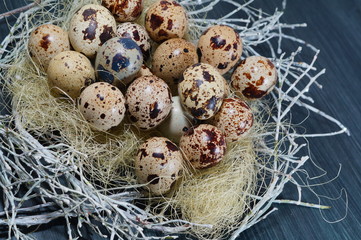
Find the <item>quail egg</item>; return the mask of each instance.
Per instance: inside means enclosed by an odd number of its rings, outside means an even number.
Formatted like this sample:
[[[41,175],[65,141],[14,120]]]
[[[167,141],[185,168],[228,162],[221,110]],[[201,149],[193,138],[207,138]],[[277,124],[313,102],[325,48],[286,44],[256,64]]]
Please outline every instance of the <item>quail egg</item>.
[[[105,7],[110,10],[110,11],[118,22],[124,22],[133,21],[139,17],[142,12],[143,8],[142,1],[144,0],[102,0],[102,5]]]
[[[225,98],[219,111],[210,122],[221,130],[225,136],[228,142],[232,142],[237,141],[248,134],[253,124],[253,115],[252,111],[245,101],[238,98]]]
[[[72,18],[70,22],[69,36],[71,44],[75,50],[84,54],[90,58],[94,58],[98,48],[102,45],[108,40],[115,36],[116,22],[114,18],[110,12],[104,7],[100,5],[93,4],[89,4],[84,6],[77,11]]]
[[[153,195],[161,195],[166,193],[171,190],[176,181],[181,177],[183,170],[182,163],[183,165],[183,160],[181,152],[175,144],[166,138],[162,137],[154,137],[145,141],[139,148],[135,161],[135,170],[138,182],[142,184],[149,183],[147,186],[150,191]]]
[[[159,0],[152,5],[148,10],[146,14],[145,21],[145,26],[150,36],[154,41],[159,42],[169,39],[174,38],[182,38],[185,34],[187,29],[188,21],[186,11],[177,1],[167,0]]]
[[[158,127],[158,129],[162,134],[162,136],[166,137],[173,141],[178,143],[180,139],[184,132],[188,130],[192,125],[193,121],[192,120],[192,116],[184,110],[182,106],[180,101],[179,96],[174,96],[172,99],[172,108],[168,118]]]
[[[181,101],[186,110],[192,114],[196,118],[200,120],[206,120],[212,117],[219,109],[221,107],[222,101],[225,95],[225,81],[221,74],[213,67],[211,65],[202,63],[198,63],[186,69],[183,75],[183,80],[179,83],[178,90]]]
[[[114,86],[104,82],[96,82],[85,88],[78,99],[78,108],[84,117],[91,125],[94,129],[102,131],[106,131],[113,127],[118,126],[122,121],[124,117],[125,113],[125,99],[123,95],[119,89]]]
[[[142,130],[148,130],[153,128],[157,126],[167,117],[171,110],[172,106],[172,96],[169,88],[167,84],[161,79],[153,75],[154,76],[145,76],[138,78],[133,82],[129,86],[126,93],[127,108],[128,112],[131,122]]]
[[[50,62],[47,72],[48,80],[49,85],[52,90],[56,96],[63,95],[67,95],[71,98],[75,99],[79,96],[81,91],[84,87],[89,85],[95,82],[95,75],[94,70],[91,63],[89,59],[82,54],[74,51],[64,51],[55,56]]]
[[[144,76],[152,76],[153,74],[149,68],[144,64],[141,67],[141,68],[136,75],[133,76],[135,77],[130,78],[126,78],[127,82],[131,83],[132,82],[136,79]]]
[[[144,27],[140,25],[135,23],[127,22],[128,23],[123,23],[118,25],[116,33],[118,37],[125,38],[129,38],[136,42],[142,51],[143,55],[144,56],[148,56],[151,47],[150,38],[147,32]]]
[[[173,95],[177,95],[178,89],[177,90],[179,80],[181,79],[184,71],[190,66],[194,64],[198,63],[198,58],[195,46],[191,43],[183,39],[179,38],[174,38],[164,42],[158,47],[154,53],[152,60],[152,70],[154,74],[164,80],[170,86]]]
[[[222,25],[217,25],[212,27],[211,27],[203,33],[199,40],[197,50],[199,57],[200,62],[207,63],[214,67],[222,74],[227,72],[236,65],[241,56],[242,52],[242,41],[237,32],[232,28],[228,26]]]
[[[271,92],[276,84],[277,80],[277,71],[273,63],[268,59],[264,57],[260,56],[252,56],[243,60],[237,67],[234,72],[232,76],[232,80],[231,84],[233,88],[237,95],[244,97],[248,99],[257,99],[262,97],[266,95]]]
[[[46,24],[38,27],[33,31],[31,33],[29,38],[28,47],[29,53],[32,59],[38,66],[42,67],[46,71],[48,67],[50,60],[59,53],[65,51],[70,50],[70,44],[69,40],[68,33],[61,28],[57,26],[50,24]]]
[[[231,90],[230,85],[226,79],[224,79],[224,85],[225,91],[224,98],[226,98],[231,94]]]
[[[128,79],[138,73],[141,68],[143,61],[143,56],[141,51],[139,47],[132,39],[115,37],[107,41],[104,45],[99,48],[98,53],[96,57],[95,66],[97,76],[99,80],[107,82],[116,86],[127,85]]]
[[[215,165],[223,159],[226,152],[226,143],[225,138],[223,134],[217,127],[207,124],[202,124],[191,128],[181,137],[179,145],[184,155],[184,159],[190,162],[194,168],[199,169],[207,168]]]

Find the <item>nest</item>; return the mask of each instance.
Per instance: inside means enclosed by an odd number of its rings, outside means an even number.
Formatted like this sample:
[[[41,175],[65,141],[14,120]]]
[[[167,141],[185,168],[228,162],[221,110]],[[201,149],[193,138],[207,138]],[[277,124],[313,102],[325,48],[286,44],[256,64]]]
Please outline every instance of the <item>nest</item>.
[[[0,162],[1,175],[0,184],[4,192],[5,207],[0,224],[8,227],[9,235],[24,239],[32,238],[22,232],[22,227],[44,224],[61,217],[66,219],[69,239],[81,235],[81,228],[85,223],[101,236],[131,239],[156,239],[183,233],[203,238],[219,238],[227,235],[234,239],[243,231],[265,218],[274,211],[271,206],[276,203],[290,203],[324,209],[322,205],[302,202],[301,186],[305,185],[298,177],[298,173],[305,173],[303,166],[310,156],[298,154],[309,145],[301,140],[316,136],[327,136],[347,132],[346,128],[337,120],[312,106],[313,100],[306,94],[312,85],[320,86],[317,80],[324,70],[318,71],[314,66],[318,52],[313,46],[307,45],[316,55],[309,63],[297,61],[301,48],[288,55],[282,51],[282,41],[292,41],[304,45],[302,40],[286,34],[285,30],[304,26],[304,24],[286,24],[279,22],[283,12],[277,11],[270,15],[251,6],[253,1],[247,1],[241,4],[234,0],[184,0],[179,2],[187,8],[190,21],[188,40],[196,42],[202,32],[213,24],[229,25],[238,31],[244,43],[243,56],[262,55],[270,58],[277,64],[279,83],[268,99],[250,102],[256,116],[255,125],[251,133],[243,140],[230,145],[225,159],[221,164],[203,171],[186,171],[176,190],[162,197],[151,197],[143,195],[140,189],[147,186],[138,185],[134,175],[133,160],[139,145],[150,136],[161,136],[157,131],[145,133],[137,131],[127,121],[109,133],[92,131],[73,103],[66,99],[54,98],[50,93],[45,72],[32,62],[26,47],[29,33],[41,24],[52,23],[67,29],[69,21],[74,12],[85,4],[98,2],[90,0],[46,0],[35,4],[20,16],[8,35],[2,43],[1,76],[3,91],[11,96],[11,114],[0,116],[1,151]],[[291,110],[300,107],[324,117],[339,127],[338,132],[307,134],[290,122]],[[298,187],[299,199],[293,200],[277,199],[288,181]],[[222,4],[231,5],[233,10],[218,18],[208,17],[213,8]],[[76,218],[78,223],[75,232],[71,226],[70,218]],[[152,1],[148,0],[144,3],[149,6]],[[159,237],[158,231],[164,235]]]

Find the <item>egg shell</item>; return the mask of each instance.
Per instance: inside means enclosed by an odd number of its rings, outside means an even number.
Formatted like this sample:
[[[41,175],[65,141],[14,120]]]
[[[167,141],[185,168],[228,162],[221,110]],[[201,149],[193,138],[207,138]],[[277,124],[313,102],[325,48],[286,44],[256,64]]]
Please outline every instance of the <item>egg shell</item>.
[[[184,110],[181,104],[179,96],[173,96],[172,99],[173,104],[172,105],[172,109],[170,113],[168,118],[157,128],[161,132],[164,137],[168,138],[174,142],[178,143],[181,137],[185,131],[186,131],[193,125],[192,116]]]
[[[147,187],[153,195],[161,195],[166,193],[171,190],[175,182],[181,177],[183,170],[182,164],[183,160],[182,155],[178,147],[168,139],[163,137],[154,137],[145,141],[139,148],[138,153],[135,159],[135,170],[138,182],[142,184],[149,183]]]
[[[126,94],[127,108],[129,116],[131,122],[142,130],[148,130],[154,128],[164,121],[170,112],[172,107],[172,96],[169,88],[167,84],[161,79],[153,75],[154,76],[144,76],[136,79],[128,88]]]
[[[200,120],[206,120],[212,117],[219,109],[221,107],[222,101],[225,95],[225,80],[219,72],[215,68],[208,64],[198,63],[186,69],[183,75],[183,80],[179,83],[178,90],[179,95],[182,103],[186,110],[192,114],[196,118]]]
[[[140,15],[142,13],[143,7],[143,3],[142,5],[143,0],[102,0],[102,5],[108,9],[113,15],[118,22],[128,22],[136,20]]]
[[[64,51],[55,56],[50,62],[47,72],[48,80],[49,85],[55,95],[55,96],[66,95],[74,99],[78,97],[81,91],[84,87],[89,85],[95,82],[95,73],[91,63],[89,59],[82,54],[74,51]]]
[[[188,22],[186,11],[177,1],[165,0],[161,0],[154,3],[148,10],[145,17],[145,26],[150,36],[154,41],[159,42],[169,39],[174,38],[182,38],[185,34],[187,30]]]
[[[140,67],[142,68],[133,76],[126,79],[126,82],[129,83],[133,82],[135,79],[145,76],[152,76],[153,74],[149,68],[144,64]]]
[[[150,38],[147,32],[144,27],[140,25],[135,23],[127,22],[128,23],[123,23],[118,25],[116,32],[117,36],[123,38],[129,38],[136,42],[142,51],[144,57],[149,55],[150,50],[151,46]]]
[[[50,60],[59,53],[65,51],[70,50],[70,44],[69,40],[68,33],[61,28],[57,26],[50,24],[46,24],[38,27],[33,31],[31,33],[29,38],[28,47],[29,53],[32,59],[38,66],[42,67],[46,71],[48,67]]]
[[[97,76],[100,81],[104,81],[119,87],[128,83],[128,78],[136,75],[141,68],[143,61],[143,56],[140,48],[132,39],[126,38],[115,37],[107,41],[104,45],[100,47],[98,53],[96,57],[95,66]]]
[[[226,138],[227,142],[232,142],[237,141],[241,139],[249,133],[251,128],[253,125],[254,117],[251,109],[246,102],[238,98],[225,98],[219,111],[210,122],[212,124],[218,128],[222,131]]]
[[[126,109],[125,108],[125,99],[123,95],[119,89],[114,86],[104,82],[96,82],[85,88],[78,99],[78,108],[84,117],[91,125],[94,129],[102,131],[106,131],[113,127],[118,126],[122,121],[124,117]]]
[[[277,82],[277,71],[273,63],[268,59],[264,57],[260,56],[252,56],[243,60],[237,67],[232,75],[232,80],[231,84],[236,94],[247,99],[258,99],[266,95],[272,91]]]
[[[178,95],[178,83],[182,76],[184,71],[190,66],[194,64],[198,63],[198,56],[196,51],[196,47],[191,43],[183,39],[179,38],[174,38],[166,41],[159,45],[153,55],[152,62],[152,70],[154,74],[164,80],[170,86],[173,95]]]
[[[200,62],[209,64],[216,68],[222,75],[229,71],[230,69],[234,67],[241,57],[243,48],[242,44],[242,40],[237,32],[232,28],[228,26],[222,25],[218,25],[211,27],[202,34],[199,40],[198,45],[197,51],[199,56]]]
[[[92,4],[88,4],[79,9],[74,15],[70,21],[69,36],[71,44],[75,50],[84,54],[90,58],[94,58],[99,47],[101,46],[108,40],[115,36],[116,22],[109,10],[104,7],[100,5]]]
[[[230,85],[226,79],[224,79],[224,87],[225,91],[224,98],[226,98],[231,94],[231,90]]]
[[[180,140],[179,146],[183,153],[184,159],[190,162],[194,168],[198,169],[202,169],[207,168],[213,166],[222,161],[226,152],[226,141],[224,136],[222,132],[217,127],[207,124],[201,124],[191,128],[187,131],[183,135]]]

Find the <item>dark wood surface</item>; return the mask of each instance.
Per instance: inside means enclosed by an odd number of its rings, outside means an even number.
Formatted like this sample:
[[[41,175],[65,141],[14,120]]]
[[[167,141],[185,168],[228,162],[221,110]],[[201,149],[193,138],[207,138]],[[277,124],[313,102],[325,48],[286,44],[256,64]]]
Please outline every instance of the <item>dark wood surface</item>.
[[[307,22],[308,27],[294,30],[293,35],[300,37],[320,49],[321,53],[316,65],[319,69],[326,68],[328,72],[320,78],[320,82],[323,86],[323,90],[312,88],[309,93],[315,98],[315,106],[337,118],[349,128],[352,136],[341,135],[325,138],[318,138],[310,139],[310,148],[312,159],[315,163],[323,168],[328,174],[320,180],[326,181],[335,177],[341,165],[342,167],[339,177],[331,183],[313,188],[318,194],[336,198],[343,193],[338,200],[332,201],[323,198],[322,203],[333,207],[329,210],[324,211],[291,205],[274,205],[279,209],[265,220],[240,235],[239,239],[361,239],[361,148],[360,144],[361,134],[361,0],[290,0],[287,4],[287,8],[282,22],[293,23]],[[64,224],[60,221],[37,230],[33,235],[37,239],[67,239]],[[313,117],[302,124],[309,133],[327,131],[336,127],[322,118]],[[7,34],[7,21],[12,22],[13,18],[0,20],[0,41]],[[263,7],[267,12],[275,8],[273,1],[256,0],[255,4]],[[5,0],[8,10],[23,5],[24,1]],[[294,188],[288,187],[281,196],[285,198],[296,197]],[[304,188],[304,201],[316,201],[311,192]],[[309,163],[306,167],[311,176],[319,173]],[[344,217],[347,207],[347,215],[345,219],[336,223],[327,223]],[[86,234],[84,239],[100,239],[90,234]],[[291,51],[296,49],[296,45],[291,44],[285,48]],[[5,12],[5,5],[0,2],[0,12]],[[294,121],[301,120],[302,114],[296,115]]]

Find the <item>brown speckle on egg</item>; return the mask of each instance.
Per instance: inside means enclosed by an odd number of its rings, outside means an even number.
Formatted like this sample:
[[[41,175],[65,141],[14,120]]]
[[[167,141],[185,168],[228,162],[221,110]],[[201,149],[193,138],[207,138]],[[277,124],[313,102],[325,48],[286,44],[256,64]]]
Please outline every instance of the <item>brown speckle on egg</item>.
[[[166,138],[162,137],[154,137],[146,140],[139,148],[138,153],[135,159],[135,170],[138,182],[142,184],[150,183],[145,187],[154,195],[161,195],[166,193],[171,190],[177,180],[181,177],[183,161],[182,154],[176,145]]]
[[[219,111],[210,122],[212,124],[219,128],[223,132],[225,136],[227,141],[231,142],[240,140],[241,139],[248,134],[253,124],[254,119],[253,114],[251,109],[246,102],[238,98],[225,98]]]
[[[61,52],[70,50],[70,41],[69,43],[68,33],[61,28],[57,26],[50,24],[46,24],[38,27],[30,34],[28,45],[29,54],[34,62],[41,67],[43,67],[45,71],[47,70],[50,60],[55,56]]]
[[[102,131],[106,131],[113,127],[115,127],[119,125],[123,119],[125,114],[125,99],[123,95],[119,89],[113,90],[113,86],[107,83],[97,82],[85,88],[78,99],[78,107],[80,111],[83,115],[86,120],[91,124],[92,128]],[[82,102],[86,103],[83,105],[79,104]]]
[[[193,65],[185,70],[183,76],[183,80],[179,83],[178,90],[181,101],[186,110],[192,114],[196,118],[200,120],[205,120],[211,118],[219,109],[226,94],[226,90],[225,79],[221,76],[219,72],[211,66],[207,64],[202,63]]]
[[[141,50],[135,41],[129,38],[124,38],[116,37],[107,41],[104,45],[99,48],[99,52],[96,57],[95,66],[96,74],[99,80],[107,82],[121,88],[129,83],[129,78],[133,78],[138,72],[141,68],[143,61],[143,55]]]
[[[142,5],[143,0],[102,0],[102,5],[108,9],[114,16],[117,22],[130,22],[136,20],[140,15],[143,9],[143,3]]]
[[[154,74],[164,80],[170,87],[173,95],[178,95],[178,83],[182,76],[184,71],[190,66],[198,62],[198,58],[195,46],[191,43],[183,39],[178,38],[174,38],[164,42],[158,47],[154,53],[152,60],[152,70]]]
[[[143,130],[151,129],[157,126],[166,119],[172,107],[172,95],[170,94],[170,90],[166,83],[161,79],[153,75],[154,76],[144,76],[136,79],[134,82],[130,84],[126,93],[126,97],[129,115],[134,124]]]
[[[268,94],[274,87],[277,81],[277,71],[275,67],[272,62],[268,59],[264,57],[260,56],[251,56],[242,61],[237,67],[234,72],[232,76],[232,82],[231,84],[234,90],[238,95],[247,99],[257,99],[262,97]]]
[[[197,50],[200,62],[209,64],[216,68],[221,74],[227,73],[230,69],[234,67],[237,62],[240,58],[242,53],[242,41],[237,32],[232,28],[228,26],[222,25],[217,25],[211,27],[204,32],[201,36],[199,40]]]
[[[145,26],[150,36],[154,41],[159,42],[169,39],[174,38],[182,38],[187,30],[188,21],[185,9],[179,4],[174,1],[166,0],[161,0],[154,3],[148,10],[146,14],[145,21]]]
[[[70,41],[73,47],[76,51],[84,53],[88,58],[94,58],[99,46],[103,45],[107,40],[115,36],[116,23],[114,18],[108,10],[104,7],[99,5],[93,4],[89,4],[84,6],[75,13],[70,22],[70,28],[69,35]]]
[[[194,168],[199,169],[207,168],[215,165],[220,162],[223,158],[226,152],[226,143],[225,138],[223,134],[217,127],[207,124],[202,124],[195,127],[190,128],[180,139],[180,148],[184,154],[184,158],[191,163]]]
[[[95,81],[95,76],[94,69],[89,59],[82,54],[74,51],[64,51],[55,56],[50,62],[47,72],[48,78],[48,82],[52,92],[56,96],[61,96],[66,95],[73,99],[77,98],[80,94],[82,89]]]
[[[144,27],[140,25],[135,23],[127,22],[128,23],[123,23],[118,25],[116,32],[117,36],[124,38],[130,38],[136,42],[141,49],[143,54],[145,57],[149,55],[149,52],[151,47],[150,38],[147,32]]]

